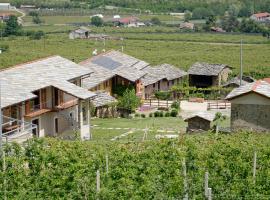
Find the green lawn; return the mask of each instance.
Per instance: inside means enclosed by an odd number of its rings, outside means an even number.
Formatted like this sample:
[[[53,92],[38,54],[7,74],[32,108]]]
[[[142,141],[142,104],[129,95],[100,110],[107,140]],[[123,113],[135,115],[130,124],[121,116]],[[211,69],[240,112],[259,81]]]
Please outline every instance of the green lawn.
[[[186,123],[180,118],[170,118],[172,117],[167,118],[163,117],[164,118],[139,118],[127,119],[123,118],[109,119],[101,119],[97,118],[91,120],[91,125],[97,127],[92,129],[93,141],[109,141],[113,138],[127,132],[133,129],[132,133],[128,134],[128,135],[115,141],[122,142],[141,141],[143,137],[145,132],[143,129],[148,128],[147,135],[147,140],[155,139],[155,135],[161,135],[166,134],[166,130],[167,131],[175,131],[174,133],[168,132],[167,134],[177,134],[178,131],[185,132]],[[164,132],[159,132],[159,130],[164,130]],[[107,129],[109,128],[115,128],[113,129]],[[116,128],[122,128],[118,130]],[[140,129],[138,130],[133,130],[135,129]],[[128,128],[130,129],[123,129]]]

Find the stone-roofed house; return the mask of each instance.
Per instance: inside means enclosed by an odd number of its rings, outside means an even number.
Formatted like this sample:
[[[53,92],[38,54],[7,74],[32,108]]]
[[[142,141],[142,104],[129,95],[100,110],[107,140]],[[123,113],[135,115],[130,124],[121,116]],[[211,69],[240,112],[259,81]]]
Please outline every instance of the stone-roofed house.
[[[91,30],[86,27],[81,27],[77,29],[70,32],[69,34],[69,38],[72,39],[77,39],[77,38],[81,39],[85,39],[89,38]]]
[[[147,73],[142,79],[142,83],[144,86],[144,96],[146,99],[150,97],[154,94],[155,91],[168,91],[173,86],[181,83],[186,76],[187,72],[168,64],[164,64],[157,66],[153,67],[149,66],[143,69],[143,71]]]
[[[198,63],[193,64],[188,71],[189,77],[189,84],[190,86],[194,86],[199,88],[203,88],[215,86],[220,86],[227,81],[228,77],[231,72],[231,68],[227,65],[223,64],[214,64],[202,63],[196,62]]]
[[[187,131],[188,133],[193,132],[198,132],[207,131],[211,129],[211,121],[212,123],[215,117],[215,115],[214,113],[206,112],[200,112],[198,113],[194,113],[184,119],[184,121],[188,123]]]
[[[270,84],[265,81],[260,80],[253,83],[247,84],[233,90],[226,98],[226,99],[231,101],[231,126],[232,130],[249,130],[261,132],[264,131],[270,131]]]
[[[92,102],[94,107],[95,107],[95,116],[102,118],[116,117],[117,115],[117,111],[116,106],[117,100],[113,97],[107,94],[106,92],[102,91],[95,91],[96,95],[91,102]]]
[[[94,72],[88,79],[84,79],[83,83],[83,87],[92,91],[104,90],[111,94],[114,87],[116,87],[119,85],[130,86],[134,87],[138,96],[142,96],[143,92],[143,87],[141,82],[141,78],[147,73],[141,70],[149,65],[149,64],[145,62],[123,53],[118,51],[113,50],[105,53],[100,54],[96,56],[81,62],[79,64],[88,68]]]
[[[53,56],[5,69],[0,72],[1,82],[1,96],[2,110],[4,118],[3,132],[4,136],[8,137],[15,134],[33,134],[38,137],[49,136],[55,136],[67,131],[74,130],[79,130],[82,139],[90,139],[90,131],[89,118],[90,120],[89,109],[90,100],[95,94],[81,87],[82,78],[89,76],[92,72],[90,69],[76,64],[66,59],[59,56]],[[26,124],[30,126],[27,129]]]

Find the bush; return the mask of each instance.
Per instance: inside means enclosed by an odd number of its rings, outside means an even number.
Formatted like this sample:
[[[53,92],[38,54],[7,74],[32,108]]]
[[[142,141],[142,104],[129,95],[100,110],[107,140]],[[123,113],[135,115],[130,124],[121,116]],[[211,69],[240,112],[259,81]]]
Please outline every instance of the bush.
[[[135,113],[134,117],[139,117],[140,115],[141,114]]]
[[[178,115],[178,111],[175,109],[173,109],[170,114],[171,114],[171,117],[177,117]]]
[[[162,111],[160,112],[159,113],[159,117],[164,117],[164,112]]]
[[[151,113],[150,112],[149,117],[153,117],[153,113]]]
[[[145,114],[141,114],[141,118],[145,118],[147,116]]]
[[[166,112],[165,115],[165,117],[170,117],[171,115],[171,113],[170,112]]]
[[[163,111],[169,111],[169,109],[165,107],[159,107],[158,110]]]
[[[180,106],[180,103],[178,101],[174,101],[171,105],[171,108],[174,109],[179,110]]]
[[[9,47],[10,46],[6,44],[2,44],[1,46],[0,44],[0,50],[3,52],[8,51]]]
[[[36,31],[38,32],[33,32],[29,37],[30,39],[35,40],[39,40],[45,35],[43,31]]]
[[[155,93],[155,97],[160,100],[168,100],[170,98],[171,94],[170,92],[162,91],[158,91],[156,92]]]
[[[154,113],[154,117],[159,117],[159,112],[157,111],[155,112]]]

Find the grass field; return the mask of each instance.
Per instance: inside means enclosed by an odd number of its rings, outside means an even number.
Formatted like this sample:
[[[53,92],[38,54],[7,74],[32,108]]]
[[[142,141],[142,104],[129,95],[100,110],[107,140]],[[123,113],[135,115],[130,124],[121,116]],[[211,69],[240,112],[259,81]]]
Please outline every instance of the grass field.
[[[176,131],[175,134],[179,131],[183,132],[185,130],[186,124],[181,118],[170,118],[172,117],[167,118],[141,118],[127,119],[123,118],[109,119],[98,119],[98,118],[91,120],[91,125],[97,127],[92,129],[93,141],[98,142],[102,141],[102,142],[106,141],[109,142],[113,138],[136,128],[137,130],[132,131],[131,133],[124,137],[116,140],[118,142],[129,142],[142,140],[145,131],[141,130],[146,128],[149,129],[147,136],[148,140],[154,139],[157,134],[161,135],[166,133],[166,130]],[[164,130],[165,132],[158,132],[158,130]],[[171,132],[167,134],[172,134]]]
[[[89,23],[90,21],[90,16],[40,16],[41,20],[43,20],[45,24],[51,25],[58,24],[62,24],[79,23]],[[28,16],[24,18],[24,22],[28,24],[31,24],[32,22],[32,17],[30,16]]]

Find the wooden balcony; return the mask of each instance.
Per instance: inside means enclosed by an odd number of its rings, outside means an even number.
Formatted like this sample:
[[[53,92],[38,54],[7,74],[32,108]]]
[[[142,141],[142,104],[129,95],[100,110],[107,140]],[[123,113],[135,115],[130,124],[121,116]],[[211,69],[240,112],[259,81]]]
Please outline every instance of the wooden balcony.
[[[57,106],[55,106],[56,110],[63,110],[74,106],[78,104],[78,100],[77,99],[73,99],[75,100],[72,100],[62,103]]]
[[[31,118],[36,117],[41,115],[52,111],[52,109],[46,108],[42,108],[44,109],[39,109],[32,111],[31,111],[24,116],[27,117]]]

